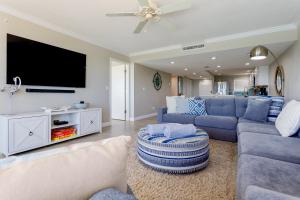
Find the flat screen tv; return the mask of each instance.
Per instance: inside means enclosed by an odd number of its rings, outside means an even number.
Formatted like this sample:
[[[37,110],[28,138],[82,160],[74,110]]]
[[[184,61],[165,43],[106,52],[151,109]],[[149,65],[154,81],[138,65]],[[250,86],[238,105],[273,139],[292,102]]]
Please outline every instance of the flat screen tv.
[[[69,87],[80,88],[84,88],[86,81],[86,55],[72,51],[31,40],[13,35],[7,33],[7,84],[13,84],[13,77],[19,76],[22,81],[22,85],[45,86]]]

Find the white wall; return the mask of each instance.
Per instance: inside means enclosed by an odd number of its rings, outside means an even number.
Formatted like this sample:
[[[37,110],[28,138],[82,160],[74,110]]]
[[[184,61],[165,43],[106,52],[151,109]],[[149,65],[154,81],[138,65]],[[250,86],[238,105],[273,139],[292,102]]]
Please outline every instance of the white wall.
[[[134,118],[139,118],[139,117],[156,113],[156,109],[160,107],[165,106],[166,102],[166,96],[171,96],[171,75],[163,72],[159,72],[162,78],[162,88],[158,91],[154,88],[153,83],[153,76],[157,71],[149,68],[145,66],[139,64],[135,64],[134,67]]]
[[[256,68],[256,78],[255,82],[257,82],[254,84],[259,85],[269,85],[269,66],[260,66]]]
[[[76,94],[50,94],[28,93],[24,92],[26,86],[22,86],[22,91],[11,98],[7,93],[0,93],[0,113],[21,112],[39,111],[41,106],[48,106],[46,107],[68,105],[83,100],[90,103],[94,107],[103,107],[103,121],[106,122],[110,121],[109,78],[110,56],[120,60],[128,61],[127,57],[118,54],[100,47],[96,46],[48,29],[42,27],[20,19],[10,16],[0,12],[0,87],[6,83],[6,34],[9,33],[31,39],[41,42],[79,52],[87,55],[87,60],[86,89],[76,89]],[[8,19],[7,24],[3,19]],[[37,87],[40,88],[49,88],[47,87]],[[53,77],[53,81],[55,81],[55,77]]]
[[[289,49],[280,56],[278,60],[279,64],[283,65],[285,76],[285,82],[284,95],[287,101],[294,99],[299,100],[300,100],[300,94],[299,90],[300,86],[300,30],[298,26],[298,41],[293,44]],[[270,67],[269,73],[269,77],[270,95],[277,95],[275,89],[275,84],[274,86],[275,78],[276,65],[274,65]]]
[[[199,83],[199,96],[203,96],[212,95],[213,85],[213,84],[212,80],[211,80],[205,79],[207,80],[200,80]]]

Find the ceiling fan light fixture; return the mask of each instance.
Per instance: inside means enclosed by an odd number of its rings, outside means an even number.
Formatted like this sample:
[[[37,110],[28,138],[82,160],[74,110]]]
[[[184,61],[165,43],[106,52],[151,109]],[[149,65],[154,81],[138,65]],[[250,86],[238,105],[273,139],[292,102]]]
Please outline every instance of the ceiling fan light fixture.
[[[269,51],[266,47],[260,45],[255,47],[250,51],[250,59],[253,60],[263,60],[267,58]]]
[[[145,15],[146,20],[147,19],[151,19],[153,16],[153,15],[149,13]]]
[[[133,13],[109,13],[105,16],[112,17],[131,16],[135,16],[143,18],[142,19],[139,23],[134,31],[135,34],[141,33],[144,28],[149,21],[153,21],[158,22],[163,15],[166,15],[189,9],[192,7],[191,2],[191,0],[176,0],[176,2],[161,6],[158,6],[156,2],[152,0],[137,0],[139,4],[139,9],[137,12]],[[170,25],[166,26],[169,27],[173,27],[169,29],[174,29],[174,26]]]

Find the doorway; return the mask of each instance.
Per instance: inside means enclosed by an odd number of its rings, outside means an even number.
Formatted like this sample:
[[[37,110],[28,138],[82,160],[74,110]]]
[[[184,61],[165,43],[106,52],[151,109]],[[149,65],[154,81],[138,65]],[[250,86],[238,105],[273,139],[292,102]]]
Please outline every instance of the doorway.
[[[110,69],[111,73],[110,72],[111,88],[111,119],[114,120],[120,120],[124,121],[128,120],[128,88],[129,83],[128,76],[128,63],[114,59],[111,59],[110,65]]]

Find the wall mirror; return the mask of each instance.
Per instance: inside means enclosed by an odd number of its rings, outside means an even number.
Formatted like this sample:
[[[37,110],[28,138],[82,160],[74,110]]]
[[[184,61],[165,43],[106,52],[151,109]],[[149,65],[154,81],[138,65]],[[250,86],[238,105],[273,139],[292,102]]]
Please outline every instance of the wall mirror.
[[[275,75],[275,87],[276,91],[279,96],[284,96],[284,74],[283,67],[281,66],[277,66],[276,72]]]

